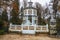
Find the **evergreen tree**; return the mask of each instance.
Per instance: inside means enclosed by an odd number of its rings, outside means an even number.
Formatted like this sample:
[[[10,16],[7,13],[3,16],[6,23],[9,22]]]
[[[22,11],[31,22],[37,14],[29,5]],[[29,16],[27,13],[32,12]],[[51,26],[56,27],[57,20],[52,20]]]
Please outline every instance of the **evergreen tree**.
[[[38,25],[45,25],[46,24],[44,20],[44,19],[41,18],[41,13],[43,9],[41,5],[42,4],[40,4],[36,2],[37,13],[38,17]]]
[[[3,10],[2,16],[2,20],[8,22],[8,18],[6,10],[4,12]]]
[[[3,11],[2,15],[0,15],[0,34],[3,34],[8,31],[6,30],[7,26],[8,19],[7,16],[8,18],[7,13],[6,11]],[[6,23],[5,24],[5,22],[6,22]]]
[[[0,14],[0,34],[3,34],[4,33],[4,29],[3,25],[2,16]]]
[[[3,27],[3,24],[2,17],[0,14],[0,31]]]
[[[22,22],[21,18],[20,20],[19,17],[19,1],[17,0],[15,0],[12,5],[13,7],[11,14],[12,17],[10,21],[12,22],[10,23],[17,24],[21,24]]]
[[[12,12],[11,16],[12,14],[11,22],[14,24],[21,24],[22,22],[21,18],[20,20],[19,18],[18,14],[19,15],[19,13],[17,13],[13,8]]]
[[[3,27],[4,32],[8,32],[8,16],[6,10],[4,10],[2,14],[2,15]]]
[[[12,4],[14,10],[18,13],[19,11],[19,1],[17,0],[15,0]]]
[[[60,18],[57,18],[57,27],[56,25],[57,29],[57,33],[59,33],[60,31]]]

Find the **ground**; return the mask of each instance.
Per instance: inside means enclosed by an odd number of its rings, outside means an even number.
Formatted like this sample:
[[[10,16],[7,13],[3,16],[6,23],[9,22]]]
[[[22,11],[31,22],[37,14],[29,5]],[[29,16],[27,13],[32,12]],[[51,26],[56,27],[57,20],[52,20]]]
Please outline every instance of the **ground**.
[[[27,35],[15,34],[6,34],[4,35],[0,35],[0,40],[60,40],[59,38],[52,38],[47,35],[42,34],[38,35]]]

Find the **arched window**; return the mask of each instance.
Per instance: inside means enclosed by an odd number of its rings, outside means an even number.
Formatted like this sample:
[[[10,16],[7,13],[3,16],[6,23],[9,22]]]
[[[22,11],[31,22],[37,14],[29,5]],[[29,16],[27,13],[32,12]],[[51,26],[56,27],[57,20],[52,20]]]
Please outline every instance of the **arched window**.
[[[24,14],[27,14],[27,10],[24,10]]]
[[[34,15],[37,15],[37,11],[35,9],[34,11]]]
[[[50,22],[51,25],[55,25],[57,23],[55,22]]]
[[[29,9],[28,12],[28,14],[32,14],[32,9]]]

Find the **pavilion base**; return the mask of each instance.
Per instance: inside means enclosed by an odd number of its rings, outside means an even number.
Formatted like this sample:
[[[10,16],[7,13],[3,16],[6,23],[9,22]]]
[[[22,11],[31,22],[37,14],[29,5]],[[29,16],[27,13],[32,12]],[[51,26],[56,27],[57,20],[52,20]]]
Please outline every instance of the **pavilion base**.
[[[22,34],[35,34],[35,31],[33,30],[24,30],[23,29]]]
[[[36,32],[38,33],[41,32],[39,33],[45,32],[43,33],[48,32],[49,32],[48,25],[16,25],[10,24],[9,31],[21,32],[23,34],[36,34]]]

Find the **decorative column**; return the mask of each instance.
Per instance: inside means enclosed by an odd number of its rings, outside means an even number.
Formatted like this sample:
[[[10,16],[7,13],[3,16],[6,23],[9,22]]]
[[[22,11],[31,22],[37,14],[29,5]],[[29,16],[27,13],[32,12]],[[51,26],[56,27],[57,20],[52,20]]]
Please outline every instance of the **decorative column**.
[[[32,17],[32,26],[33,24],[33,15]],[[32,9],[32,15],[34,13]]]

